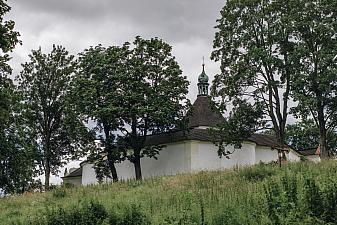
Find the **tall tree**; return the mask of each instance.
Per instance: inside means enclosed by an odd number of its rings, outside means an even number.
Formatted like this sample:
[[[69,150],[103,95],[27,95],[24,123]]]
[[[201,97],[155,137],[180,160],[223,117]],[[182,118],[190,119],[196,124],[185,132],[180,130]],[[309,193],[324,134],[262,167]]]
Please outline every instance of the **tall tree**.
[[[66,163],[68,160],[75,159],[81,156],[93,142],[94,138],[85,126],[82,119],[74,109],[71,96],[72,89],[71,85],[75,75],[75,67],[74,56],[70,55],[62,46],[53,46],[52,51],[48,54],[42,53],[41,49],[33,50],[30,56],[30,61],[23,64],[23,69],[17,79],[19,85],[19,89],[23,97],[24,111],[26,122],[32,130],[31,134],[36,142],[39,149],[39,161],[45,175],[45,188],[48,189],[50,176],[52,174],[56,175],[60,166]]]
[[[163,132],[167,132],[177,127],[186,112],[187,102],[186,98],[188,82],[181,74],[181,70],[171,53],[172,48],[168,44],[157,38],[145,40],[137,36],[131,48],[129,43],[125,43],[122,47],[114,47],[104,48],[100,46],[86,50],[80,56],[80,76],[77,82],[78,92],[84,97],[80,105],[84,114],[97,121],[99,126],[103,132],[105,148],[103,152],[96,154],[97,166],[108,166],[113,179],[117,181],[117,174],[114,164],[126,158],[134,164],[136,179],[142,179],[141,166],[141,157],[155,157],[163,146],[145,146],[147,135]],[[107,163],[102,162],[99,158],[101,156],[107,157]]]
[[[127,158],[134,164],[136,179],[142,179],[141,164],[141,158],[145,156],[151,157],[155,157],[163,146],[146,146],[147,135],[163,132],[168,132],[177,126],[185,114],[188,101],[186,98],[189,83],[183,75],[178,64],[171,52],[173,47],[159,39],[155,38],[145,40],[140,37],[136,37],[127,62],[125,70],[119,77],[118,95],[116,96],[120,110],[120,118],[122,122],[118,129],[124,133],[123,139],[126,146],[130,147],[131,151],[128,151]]]
[[[258,121],[250,120],[254,123],[259,122],[263,125],[269,120],[276,134],[278,141],[282,148],[285,138],[285,131],[289,110],[289,98],[294,70],[294,63],[293,50],[295,44],[293,38],[291,22],[291,13],[294,9],[294,1],[269,0],[265,1],[237,0],[228,0],[221,11],[221,18],[217,20],[216,31],[214,43],[214,50],[212,54],[212,59],[221,63],[221,73],[215,76],[213,83],[212,91],[213,97],[222,97],[221,105],[222,109],[234,102],[243,103],[242,107],[246,107],[244,102],[249,101],[253,108],[257,109],[262,106],[263,113]],[[249,123],[249,121],[245,121],[245,117],[241,117],[243,125]],[[238,104],[235,108],[240,108],[240,104]],[[246,132],[246,137],[250,134]],[[250,132],[254,132],[253,128]],[[261,128],[257,126],[256,129]]]
[[[116,102],[119,94],[118,90],[119,86],[119,76],[126,72],[125,67],[126,61],[129,54],[129,46],[126,44],[121,47],[114,46],[105,48],[100,45],[87,49],[80,54],[78,72],[79,75],[75,81],[75,96],[77,96],[77,106],[82,114],[96,123],[97,127],[103,134],[101,138],[104,148],[98,149],[91,153],[90,158],[95,164],[97,177],[101,179],[103,175],[111,178],[115,181],[118,181],[118,175],[114,164],[120,162],[124,159],[122,151],[116,147],[116,137],[115,133],[120,123],[119,114],[121,109]],[[122,82],[128,82],[127,80]]]
[[[305,118],[310,114],[313,118],[319,130],[319,141],[321,156],[324,158],[328,157],[330,150],[327,145],[327,133],[332,132],[334,133],[337,127],[337,2],[328,0],[324,1],[317,1],[313,0],[307,1],[298,0],[301,8],[298,12],[294,11],[294,16],[295,38],[298,42],[296,49],[296,56],[298,59],[296,74],[294,77],[293,94],[294,99],[299,102],[295,110],[298,114]]]
[[[35,173],[34,155],[34,151],[30,148],[29,141],[26,137],[26,129],[22,126],[19,115],[18,95],[15,92],[15,87],[9,77],[13,71],[8,64],[10,58],[8,54],[20,41],[18,40],[19,34],[18,32],[14,31],[14,21],[4,21],[4,15],[9,12],[11,8],[6,3],[6,1],[0,0],[0,191],[3,193],[20,193],[26,190],[31,183],[33,183],[33,177]]]

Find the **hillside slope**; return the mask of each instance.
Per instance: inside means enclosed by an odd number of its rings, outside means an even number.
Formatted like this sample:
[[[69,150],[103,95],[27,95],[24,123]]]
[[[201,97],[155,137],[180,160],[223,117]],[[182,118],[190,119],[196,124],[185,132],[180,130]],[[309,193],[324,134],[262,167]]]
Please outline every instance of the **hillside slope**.
[[[0,199],[0,224],[9,224],[159,224],[269,224],[337,224],[337,161],[327,161],[319,164],[307,162],[285,165],[281,169],[276,165],[260,165],[248,168],[231,171],[202,172],[194,174],[161,177],[150,179],[140,182],[134,181],[75,188],[59,188],[46,193],[30,193],[20,196]]]

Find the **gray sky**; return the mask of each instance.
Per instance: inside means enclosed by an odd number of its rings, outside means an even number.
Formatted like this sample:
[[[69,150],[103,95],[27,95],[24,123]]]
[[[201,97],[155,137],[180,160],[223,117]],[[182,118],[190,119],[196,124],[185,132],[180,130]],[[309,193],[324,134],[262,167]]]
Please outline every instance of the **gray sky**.
[[[211,78],[220,70],[218,64],[213,62],[209,59],[212,49],[212,44],[215,31],[216,20],[220,16],[220,11],[226,0],[8,0],[8,4],[13,8],[6,18],[16,21],[15,29],[20,32],[23,44],[16,47],[12,55],[13,76],[17,75],[21,69],[20,64],[28,60],[28,55],[32,49],[42,48],[43,52],[49,52],[53,44],[63,45],[71,54],[76,54],[91,46],[101,44],[105,46],[114,45],[120,45],[126,41],[132,42],[137,34],[144,38],[159,37],[173,46],[173,52],[183,72],[190,82],[189,97],[193,102],[197,94],[197,78],[201,71],[202,56],[205,56],[206,72]],[[59,183],[61,179],[53,177],[51,182]],[[73,162],[68,167],[78,166],[78,162]]]
[[[15,48],[11,64],[14,69],[14,76],[21,70],[20,63],[27,61],[30,51],[41,46],[43,51],[47,52],[51,50],[52,44],[59,44],[65,46],[72,54],[76,54],[91,46],[101,44],[105,46],[114,45],[120,45],[126,41],[133,41],[135,36],[139,35],[145,38],[159,37],[173,46],[173,52],[185,75],[191,83],[188,97],[193,101],[196,97],[197,90],[196,85],[197,76],[201,73],[201,58],[205,56],[207,74],[212,78],[218,71],[220,67],[209,59],[212,49],[212,42],[214,37],[216,21],[224,4],[224,0],[7,0],[12,9],[8,17],[16,22],[16,29],[20,32],[23,45]]]

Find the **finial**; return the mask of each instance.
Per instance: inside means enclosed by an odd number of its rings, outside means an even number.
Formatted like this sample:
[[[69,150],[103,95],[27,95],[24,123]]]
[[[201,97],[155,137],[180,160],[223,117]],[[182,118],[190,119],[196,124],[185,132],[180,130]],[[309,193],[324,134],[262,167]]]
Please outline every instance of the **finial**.
[[[204,70],[205,64],[204,57],[203,55],[202,60],[203,64],[202,62],[203,72]]]

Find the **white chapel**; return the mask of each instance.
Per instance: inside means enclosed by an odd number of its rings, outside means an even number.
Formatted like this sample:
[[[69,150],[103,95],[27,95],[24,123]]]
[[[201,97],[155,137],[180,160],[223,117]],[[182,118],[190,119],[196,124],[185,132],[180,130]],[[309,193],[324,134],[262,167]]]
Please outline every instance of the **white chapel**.
[[[141,159],[142,174],[144,178],[155,176],[168,175],[196,172],[204,170],[219,170],[230,169],[237,166],[241,167],[253,165],[262,162],[266,163],[278,160],[278,144],[276,138],[272,136],[261,134],[255,134],[242,143],[242,149],[236,149],[229,159],[225,157],[219,158],[217,151],[218,147],[212,142],[212,137],[209,133],[208,128],[213,127],[225,120],[223,116],[211,106],[211,100],[208,94],[209,79],[205,72],[204,65],[203,66],[202,72],[198,78],[198,95],[193,105],[191,115],[189,118],[189,131],[177,131],[147,136],[146,145],[163,145],[165,146],[160,152],[156,159],[146,157]],[[76,185],[87,185],[97,183],[96,175],[92,163],[84,161],[80,164],[80,168],[72,169],[62,177],[64,183],[70,183]],[[115,164],[118,176],[120,180],[132,179],[135,178],[134,166],[131,162],[127,161]],[[285,153],[286,160],[292,162],[300,160],[300,154],[288,147]],[[234,150],[234,146],[228,146],[230,151]]]

